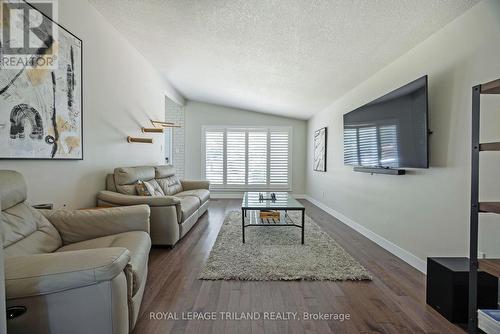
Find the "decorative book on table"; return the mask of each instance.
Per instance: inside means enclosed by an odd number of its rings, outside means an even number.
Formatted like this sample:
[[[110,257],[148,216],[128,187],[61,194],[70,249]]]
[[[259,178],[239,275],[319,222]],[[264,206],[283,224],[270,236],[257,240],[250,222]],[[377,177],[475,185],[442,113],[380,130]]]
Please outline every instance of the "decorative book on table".
[[[260,213],[260,218],[263,219],[270,218],[279,219],[280,217],[280,212],[275,210],[261,210]]]

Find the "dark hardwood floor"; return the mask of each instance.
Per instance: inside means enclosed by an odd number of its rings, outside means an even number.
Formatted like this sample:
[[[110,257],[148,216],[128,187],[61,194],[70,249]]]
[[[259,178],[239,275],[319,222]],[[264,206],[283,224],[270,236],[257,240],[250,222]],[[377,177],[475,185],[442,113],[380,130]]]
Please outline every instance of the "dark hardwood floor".
[[[425,276],[418,271],[307,201],[302,201],[306,208],[306,213],[314,220],[344,248],[374,275],[373,281],[351,282],[310,281],[274,282],[223,281],[205,281],[197,279],[214,243],[226,213],[240,208],[241,200],[212,200],[209,210],[182,241],[173,249],[153,248],[150,257],[148,281],[138,321],[134,333],[138,334],[191,333],[201,334],[210,333],[382,333],[465,333],[461,329],[449,323],[425,303]],[[341,313],[350,315],[350,319],[342,322],[333,320],[263,320],[248,320],[221,320],[220,312],[297,312],[301,318],[304,312],[317,313]],[[152,312],[175,312],[177,317],[188,316],[194,312],[217,312],[218,320],[158,320],[150,319]]]

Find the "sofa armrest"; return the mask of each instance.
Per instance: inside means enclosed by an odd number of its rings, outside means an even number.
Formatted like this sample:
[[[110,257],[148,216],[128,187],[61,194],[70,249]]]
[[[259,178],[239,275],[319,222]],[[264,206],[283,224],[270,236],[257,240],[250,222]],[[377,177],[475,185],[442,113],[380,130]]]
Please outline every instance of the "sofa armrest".
[[[121,206],[138,205],[145,204],[151,207],[162,206],[166,206],[175,205],[180,203],[180,199],[174,196],[145,196],[129,195],[105,190],[99,192],[97,198],[102,201],[112,204]]]
[[[5,275],[6,297],[10,299],[44,295],[91,285],[111,280],[125,270],[130,260],[130,255],[128,249],[115,247],[86,250],[9,257],[5,257]]]
[[[53,224],[60,234],[64,244],[69,244],[82,241],[115,234],[132,231],[143,231],[149,233],[149,226],[150,208],[146,205],[137,205],[135,206],[118,207],[87,210],[40,210],[45,217]]]
[[[181,180],[181,185],[182,183],[183,190],[189,190],[204,189],[209,190],[210,182],[206,180]]]

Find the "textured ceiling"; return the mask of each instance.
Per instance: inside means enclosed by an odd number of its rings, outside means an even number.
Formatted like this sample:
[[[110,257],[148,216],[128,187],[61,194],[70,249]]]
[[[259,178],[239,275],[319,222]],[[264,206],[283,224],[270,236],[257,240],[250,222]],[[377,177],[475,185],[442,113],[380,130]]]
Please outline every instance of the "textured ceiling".
[[[474,5],[478,0],[227,0],[89,0],[187,99],[306,119],[325,107]]]

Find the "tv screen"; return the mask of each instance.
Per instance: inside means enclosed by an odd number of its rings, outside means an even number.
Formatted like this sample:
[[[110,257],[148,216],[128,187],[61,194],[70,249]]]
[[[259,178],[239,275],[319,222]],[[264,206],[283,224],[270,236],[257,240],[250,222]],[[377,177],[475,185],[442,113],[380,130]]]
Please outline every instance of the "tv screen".
[[[428,109],[427,86],[427,76],[424,76],[365,105],[344,115],[344,161],[346,165],[370,167],[393,168],[428,168]]]

